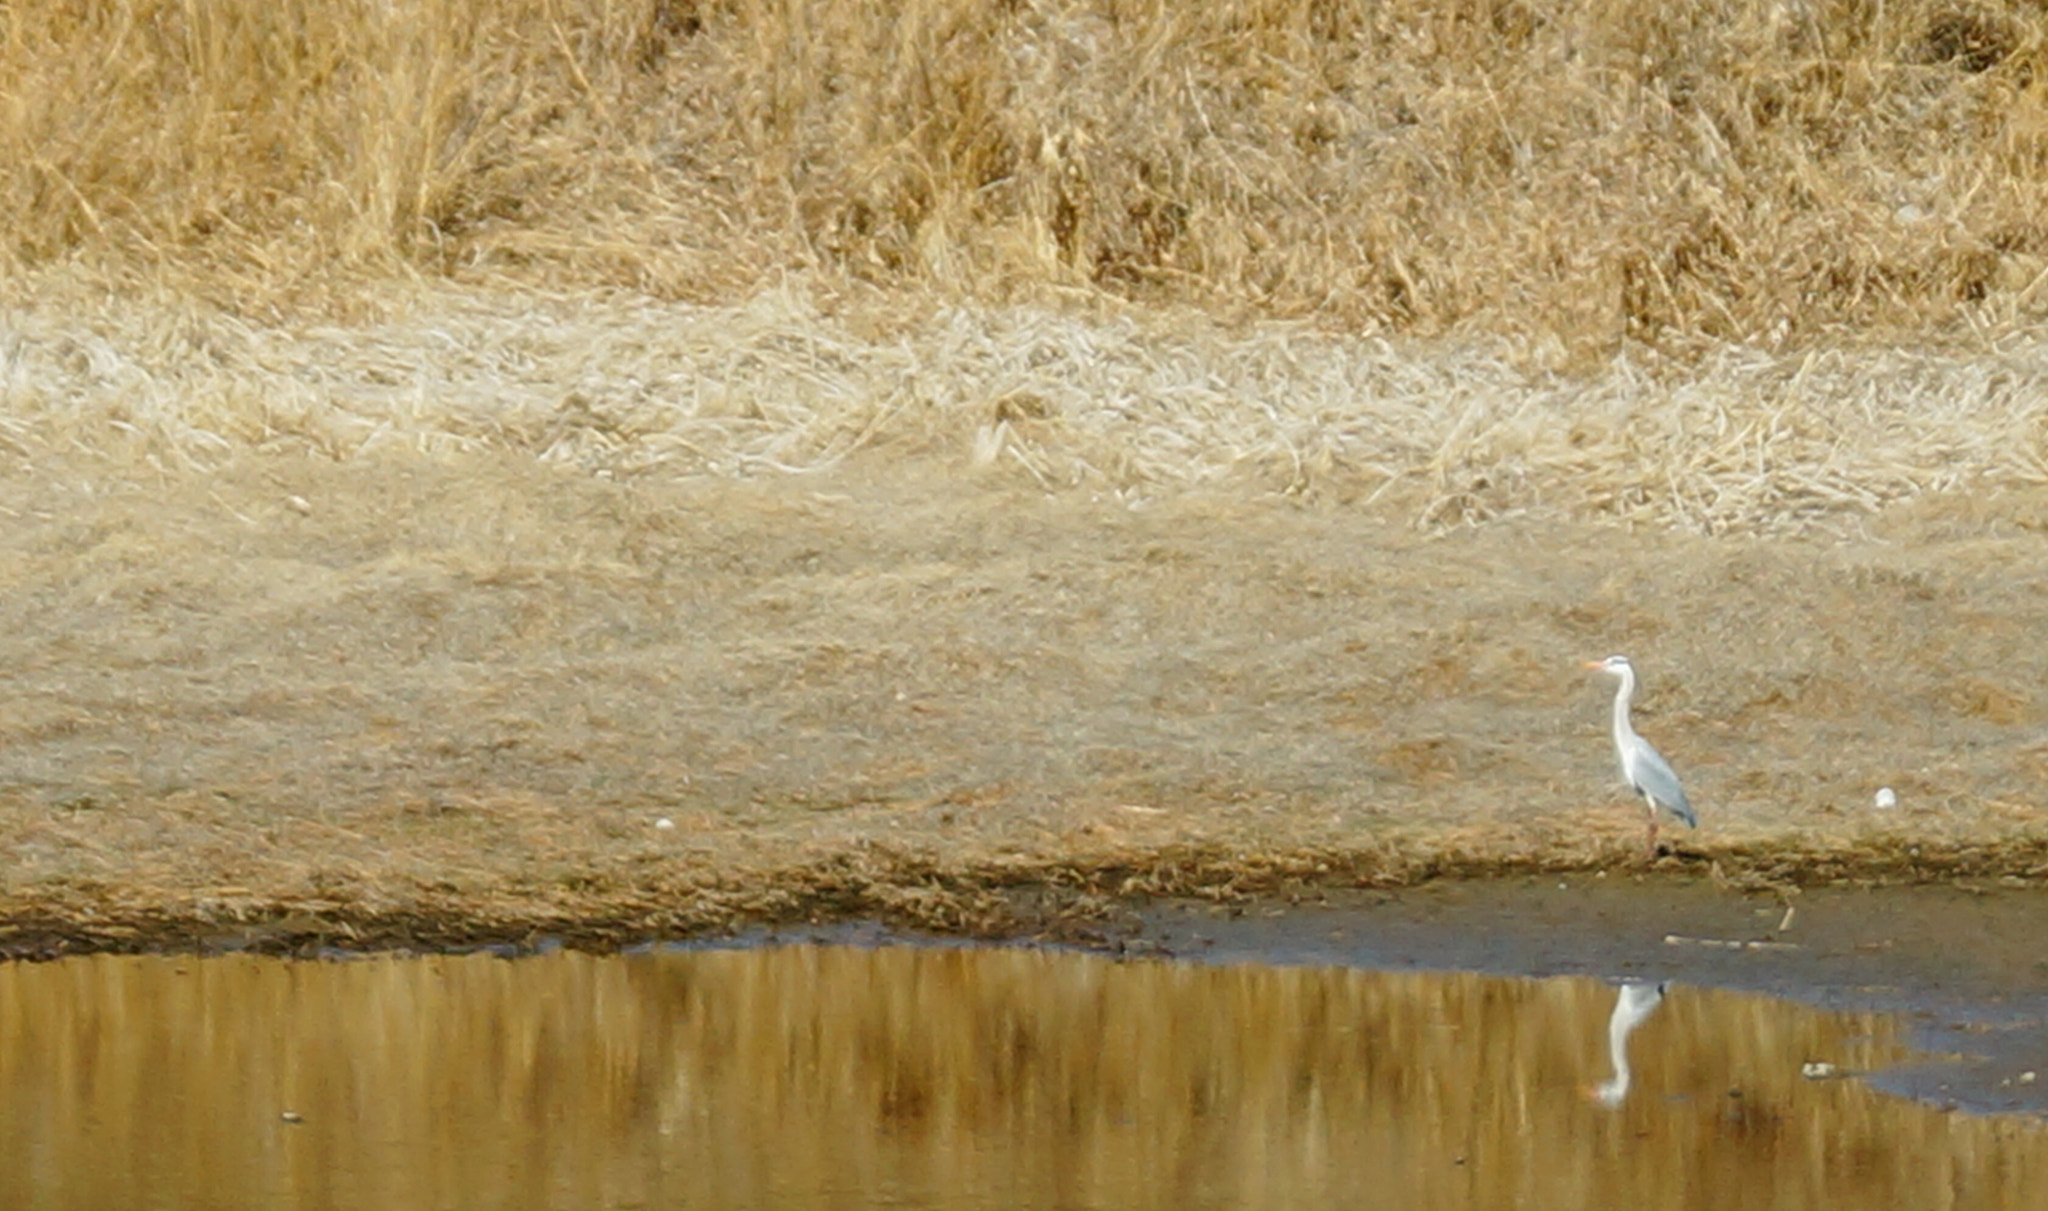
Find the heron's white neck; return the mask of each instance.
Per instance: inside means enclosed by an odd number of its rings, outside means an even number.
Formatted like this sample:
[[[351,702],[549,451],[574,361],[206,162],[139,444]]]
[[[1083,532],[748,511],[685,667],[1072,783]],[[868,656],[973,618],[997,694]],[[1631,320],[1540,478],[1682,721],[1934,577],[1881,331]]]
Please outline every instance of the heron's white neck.
[[[1632,1073],[1628,1058],[1627,1040],[1641,1018],[1628,1012],[1627,999],[1625,995],[1617,1004],[1610,1021],[1609,1037],[1610,1059],[1613,1075],[1596,1089],[1595,1098],[1608,1107],[1619,1106],[1625,1099],[1632,1082]]]
[[[1619,682],[1613,706],[1613,728],[1617,741],[1635,735],[1630,720],[1630,704],[1635,684],[1632,668],[1624,667],[1618,672]]]
[[[1610,1061],[1613,1069],[1612,1077],[1593,1089],[1593,1097],[1607,1107],[1617,1107],[1623,1102],[1632,1083],[1627,1047],[1629,1037],[1660,1004],[1664,994],[1662,985],[1626,985],[1618,990],[1616,1003],[1610,1017],[1609,1028]]]

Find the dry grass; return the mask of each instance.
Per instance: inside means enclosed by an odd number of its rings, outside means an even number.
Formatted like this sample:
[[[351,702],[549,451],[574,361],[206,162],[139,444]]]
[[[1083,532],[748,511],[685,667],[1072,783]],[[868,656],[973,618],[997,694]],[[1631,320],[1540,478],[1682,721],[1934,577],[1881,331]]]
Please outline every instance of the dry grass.
[[[2048,562],[2026,504],[1936,498],[1872,519],[1870,541],[1740,541],[1602,524],[1506,522],[1434,538],[1337,508],[1218,490],[1130,504],[961,476],[884,454],[808,476],[598,478],[507,455],[433,459],[391,450],[346,461],[244,453],[210,474],[153,476],[74,457],[47,474],[0,478],[0,947],[132,945],[241,937],[427,940],[560,933],[602,942],[713,930],[739,922],[876,914],[937,929],[1001,932],[1099,916],[1127,891],[1237,897],[1505,872],[1630,868],[1641,859],[1642,816],[1617,783],[1605,730],[1607,691],[1575,659],[1624,649],[1646,673],[1638,721],[1684,774],[1703,822],[1666,866],[1743,883],[2048,877],[2048,806],[2041,803]],[[1030,884],[1050,888],[1044,913],[1005,897]],[[1880,785],[1898,792],[1895,811],[1870,806]]]
[[[872,910],[971,928],[1018,879],[1195,891],[1609,863],[1633,841],[1625,814],[1588,829],[1599,744],[1581,770],[1568,659],[1633,645],[1719,771],[1711,857],[1734,874],[2040,877],[2037,533],[2048,529],[2048,363],[2036,344],[2048,275],[2048,17],[1945,4],[1447,5],[635,2],[76,3],[0,12],[0,542],[6,545],[4,732],[11,919],[198,932],[241,917],[448,921],[481,933],[573,916],[687,930],[743,916]],[[1693,545],[1693,535],[1864,537],[1893,547]],[[1915,806],[1893,826],[1844,815],[1883,779]],[[1415,532],[1491,535],[1418,553]],[[656,812],[682,821],[664,846],[645,839]]]
[[[1284,0],[1174,6],[1138,0],[923,0],[905,5],[749,0],[76,1],[11,7],[0,21],[0,258],[17,269],[76,260],[254,309],[394,273],[498,275],[559,286],[619,285],[660,296],[726,301],[778,271],[991,301],[1091,294],[1418,333],[1509,332],[1556,337],[1576,356],[1604,358],[1629,339],[1691,354],[1729,341],[1800,345],[1849,333],[1983,332],[2033,324],[2047,304],[2048,19],[2030,7],[1955,0],[1692,0],[1655,9],[1605,0],[1355,4]]]
[[[624,298],[435,290],[390,297],[383,316],[345,325],[257,323],[172,298],[88,299],[71,282],[0,311],[0,431],[24,466],[78,454],[121,476],[222,465],[250,452],[296,452],[344,462],[399,449],[449,458],[508,453],[618,478],[818,472],[866,451],[999,472],[1047,489],[1116,493],[1133,500],[1222,485],[1346,502],[1434,529],[1521,516],[1628,519],[1712,534],[1838,529],[1922,494],[2048,485],[2048,356],[2032,344],[1970,356],[1883,350],[1812,352],[1792,358],[1728,349],[1684,371],[1623,356],[1595,374],[1557,374],[1543,349],[1502,342],[1425,349],[1276,323],[1226,329],[1183,314],[1096,320],[1034,307],[948,309],[877,336],[789,289],[718,307]]]
[[[441,454],[507,450],[617,476],[813,470],[872,446],[1004,467],[1041,484],[1148,496],[1220,481],[1386,507],[1429,528],[1525,515],[1628,518],[1712,533],[1773,533],[1844,522],[1927,492],[2048,483],[2041,358],[2029,342],[2048,269],[2043,17],[1986,6],[1699,2],[1641,12],[1598,0],[1542,9],[1516,0],[1358,8],[1296,2],[1219,4],[598,2],[129,3],[17,6],[0,23],[0,252],[10,287],[0,319],[0,430],[33,463],[65,451],[171,469],[285,445],[344,460],[391,444]]]

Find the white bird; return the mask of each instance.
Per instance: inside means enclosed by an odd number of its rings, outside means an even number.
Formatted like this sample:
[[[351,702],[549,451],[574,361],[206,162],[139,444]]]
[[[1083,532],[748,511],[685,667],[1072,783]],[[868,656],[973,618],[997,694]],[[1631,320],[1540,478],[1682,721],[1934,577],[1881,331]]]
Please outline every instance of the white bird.
[[[1627,1053],[1627,1038],[1660,1004],[1669,986],[1661,982],[1656,984],[1628,983],[1621,986],[1608,1024],[1610,1059],[1615,1075],[1587,1092],[1593,1099],[1610,1108],[1621,1105],[1631,1085],[1632,1076]]]
[[[1629,713],[1630,703],[1636,682],[1631,662],[1623,655],[1613,655],[1602,661],[1587,661],[1585,666],[1620,678],[1613,708],[1613,735],[1622,774],[1634,792],[1644,798],[1649,814],[1648,851],[1655,856],[1660,808],[1691,828],[1697,828],[1696,815],[1674,771],[1658,751],[1632,729]]]

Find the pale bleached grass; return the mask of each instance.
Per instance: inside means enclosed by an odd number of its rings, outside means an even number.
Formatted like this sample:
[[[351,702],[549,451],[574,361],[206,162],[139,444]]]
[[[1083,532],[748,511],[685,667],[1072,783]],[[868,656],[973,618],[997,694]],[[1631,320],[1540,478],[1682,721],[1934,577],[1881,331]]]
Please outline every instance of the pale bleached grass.
[[[438,456],[507,451],[604,475],[735,476],[813,472],[867,451],[957,463],[962,472],[1012,473],[1053,490],[1113,491],[1138,499],[1202,486],[1322,495],[1394,509],[1428,528],[1527,514],[1622,518],[1706,532],[1779,532],[1868,514],[1921,493],[2048,483],[2048,351],[2034,344],[1975,354],[1846,349],[1784,358],[1734,347],[1682,369],[1621,357],[1587,373],[1545,369],[1541,350],[1505,343],[1398,343],[1276,323],[1232,330],[1189,315],[1086,316],[1032,307],[943,309],[867,336],[788,287],[730,307],[663,304],[634,296],[422,291],[386,316],[351,326],[263,324],[168,298],[98,302],[55,296],[0,310],[0,430],[20,455],[70,451],[124,466],[206,467],[255,449],[299,449],[346,461],[395,447]]]

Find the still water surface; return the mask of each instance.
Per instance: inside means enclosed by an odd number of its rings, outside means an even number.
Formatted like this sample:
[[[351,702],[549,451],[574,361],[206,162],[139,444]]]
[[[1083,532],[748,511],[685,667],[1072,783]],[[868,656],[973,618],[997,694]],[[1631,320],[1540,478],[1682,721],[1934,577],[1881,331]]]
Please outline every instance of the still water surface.
[[[0,1208],[743,1208],[780,1207],[1106,1208],[1313,1207],[2002,1208],[2048,1206],[2048,1131],[2035,1121],[1946,1113],[1845,1080],[1803,1078],[1806,1063],[1869,1070],[1907,1054],[1896,1022],[1678,985],[1662,996],[1587,980],[1141,963],[1023,950],[790,947],[623,956],[375,958],[344,962],[107,957],[0,966]]]

